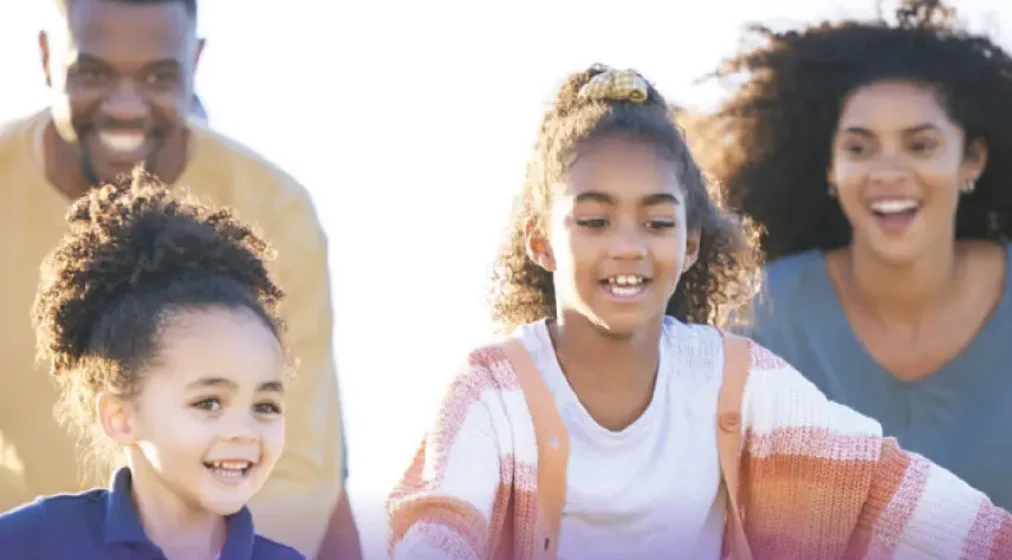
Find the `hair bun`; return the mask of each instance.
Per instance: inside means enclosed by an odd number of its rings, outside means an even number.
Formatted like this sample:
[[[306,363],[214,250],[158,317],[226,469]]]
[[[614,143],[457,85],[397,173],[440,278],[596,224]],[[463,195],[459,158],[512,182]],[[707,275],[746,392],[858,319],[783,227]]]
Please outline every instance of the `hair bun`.
[[[67,216],[70,231],[43,264],[41,284],[33,313],[40,339],[40,358],[49,353],[56,373],[73,364],[86,351],[94,327],[102,316],[120,300],[131,294],[141,295],[168,289],[175,284],[217,275],[234,278],[256,297],[265,296],[271,303],[281,298],[281,293],[270,281],[263,262],[270,250],[266,243],[237,221],[229,210],[213,210],[196,202],[182,188],[178,193],[144,172],[136,170],[133,175],[93,190],[73,204]]]

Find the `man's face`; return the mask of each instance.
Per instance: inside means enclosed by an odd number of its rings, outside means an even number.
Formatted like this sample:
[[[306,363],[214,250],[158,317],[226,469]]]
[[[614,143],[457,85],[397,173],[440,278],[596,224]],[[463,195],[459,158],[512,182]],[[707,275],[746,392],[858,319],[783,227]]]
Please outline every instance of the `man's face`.
[[[54,93],[52,111],[57,130],[64,140],[76,146],[83,175],[90,184],[112,180],[119,174],[128,172],[140,162],[152,171],[159,159],[176,150],[185,150],[185,122],[191,107],[194,73],[203,43],[197,39],[194,19],[182,1],[169,0],[143,4],[132,4],[111,0],[73,0],[69,5],[65,28],[39,38],[47,81]]]

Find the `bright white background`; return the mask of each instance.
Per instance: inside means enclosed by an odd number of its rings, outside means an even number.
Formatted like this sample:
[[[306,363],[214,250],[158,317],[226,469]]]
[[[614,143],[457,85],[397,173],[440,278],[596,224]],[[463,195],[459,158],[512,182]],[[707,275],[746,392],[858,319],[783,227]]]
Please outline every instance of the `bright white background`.
[[[197,79],[213,126],[247,143],[298,177],[312,193],[331,241],[337,355],[350,457],[350,490],[369,557],[378,558],[383,544],[382,498],[413,452],[447,377],[468,346],[486,337],[488,273],[512,198],[519,187],[540,114],[564,74],[597,62],[639,69],[673,101],[700,108],[714,104],[720,90],[693,83],[738,48],[741,26],[750,21],[789,24],[842,15],[863,16],[874,14],[874,0],[711,0],[706,2],[563,0],[513,0],[496,4],[461,0],[338,2],[311,0],[201,0],[201,28],[209,43]],[[44,105],[47,97],[39,68],[36,41],[47,1],[0,0],[0,76],[4,76],[0,121]],[[1012,10],[996,17],[1003,0],[955,0],[960,12],[975,28],[1008,29]]]

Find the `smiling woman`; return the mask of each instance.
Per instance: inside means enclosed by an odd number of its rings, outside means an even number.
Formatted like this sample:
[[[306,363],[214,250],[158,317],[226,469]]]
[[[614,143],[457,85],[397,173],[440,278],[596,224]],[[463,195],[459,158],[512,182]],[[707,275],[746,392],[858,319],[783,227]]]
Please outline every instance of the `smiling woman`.
[[[269,246],[228,211],[218,211],[172,194],[162,184],[138,171],[131,179],[98,188],[75,203],[69,213],[70,232],[47,258],[34,310],[40,355],[51,363],[51,370],[62,389],[62,416],[82,438],[82,450],[107,450],[125,458],[127,466],[116,473],[112,489],[40,499],[0,517],[0,550],[17,557],[92,558],[119,556],[123,547],[140,545],[168,557],[207,558],[298,558],[296,551],[255,535],[246,503],[263,485],[283,449],[285,436],[284,393],[287,364],[276,307],[283,296],[265,269]]]
[[[962,30],[953,12],[936,0],[905,1],[896,14],[896,23],[843,21],[778,33],[761,28],[763,45],[726,63],[719,75],[744,75],[745,81],[715,113],[701,120],[693,131],[706,169],[723,184],[729,205],[762,226],[761,246],[769,260],[764,289],[754,312],[753,336],[793,364],[830,397],[876,419],[906,447],[922,453],[984,491],[1001,507],[1012,508],[1012,448],[993,445],[1012,436],[1012,378],[1006,374],[1012,358],[1012,276],[1009,271],[1012,229],[1012,191],[1006,186],[1012,174],[1012,58],[989,38]]]

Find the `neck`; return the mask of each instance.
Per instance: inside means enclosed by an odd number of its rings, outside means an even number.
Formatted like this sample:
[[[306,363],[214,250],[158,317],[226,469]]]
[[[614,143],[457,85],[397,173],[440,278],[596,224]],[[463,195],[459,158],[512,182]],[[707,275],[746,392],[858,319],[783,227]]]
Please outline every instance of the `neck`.
[[[620,390],[645,384],[652,387],[659,360],[658,344],[664,315],[631,335],[619,337],[608,333],[579,314],[560,310],[557,320],[548,325],[560,364],[573,386],[591,385],[605,392],[612,388]]]
[[[929,310],[954,294],[958,285],[961,256],[958,252],[954,239],[950,236],[943,245],[911,262],[899,264],[888,262],[857,246],[853,246],[845,252],[842,261],[845,281],[860,302],[871,309],[880,317],[900,322],[914,323]]]
[[[130,464],[132,484],[132,495],[142,527],[147,537],[165,553],[166,557],[199,558],[215,559],[225,544],[227,529],[224,517],[204,510],[180,496],[164,484],[143,457],[131,457]]]

